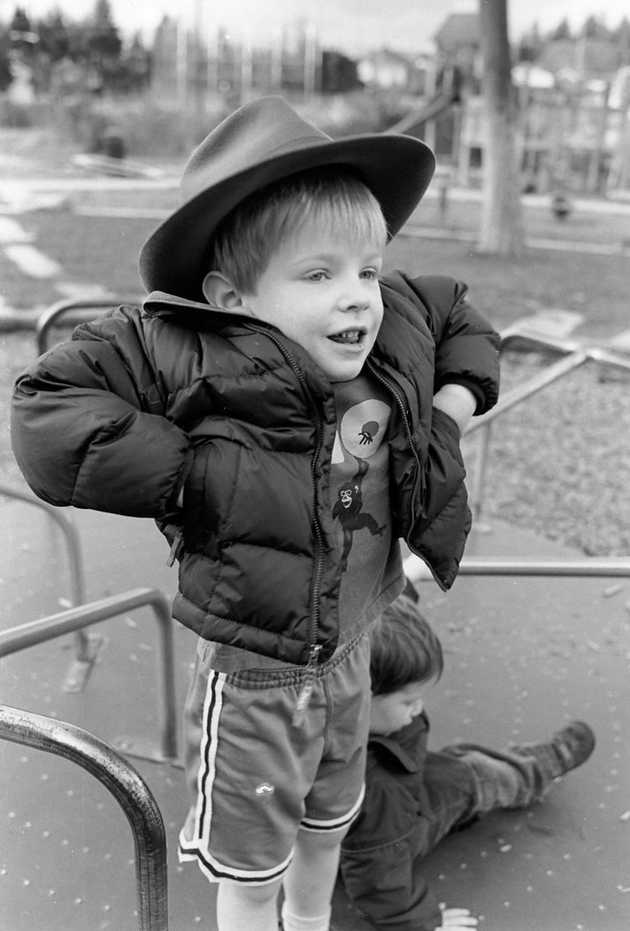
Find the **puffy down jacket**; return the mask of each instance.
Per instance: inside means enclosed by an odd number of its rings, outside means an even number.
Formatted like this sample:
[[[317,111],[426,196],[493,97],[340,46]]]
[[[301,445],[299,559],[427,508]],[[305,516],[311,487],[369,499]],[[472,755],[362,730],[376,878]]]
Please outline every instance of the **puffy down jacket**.
[[[51,503],[154,518],[178,553],[180,583],[173,616],[204,637],[296,663],[306,663],[316,646],[320,662],[332,655],[338,639],[339,564],[332,556],[335,529],[328,501],[329,470],[336,426],[334,397],[328,379],[300,347],[271,326],[248,318],[214,313],[209,306],[154,292],[140,308],[122,307],[95,322],[77,327],[71,340],[48,351],[16,383],[12,416],[12,438],[16,459],[34,493]],[[432,393],[447,381],[465,384],[476,394],[479,414],[496,402],[498,379],[498,335],[466,301],[464,286],[448,278],[409,279],[397,272],[382,282],[385,313],[379,336],[366,366],[387,389],[395,402],[389,438],[393,531],[426,561],[443,589],[453,583],[470,523],[457,427],[448,416],[431,408]],[[183,508],[175,505],[183,484]]]

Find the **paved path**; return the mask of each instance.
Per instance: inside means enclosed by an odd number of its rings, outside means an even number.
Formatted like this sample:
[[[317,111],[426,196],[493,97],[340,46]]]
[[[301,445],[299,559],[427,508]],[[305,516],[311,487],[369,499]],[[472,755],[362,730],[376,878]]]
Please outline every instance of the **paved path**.
[[[474,579],[461,577],[449,595],[443,595],[432,582],[421,583],[421,598],[445,645],[446,673],[427,701],[433,721],[433,747],[459,738],[495,744],[546,737],[569,717],[585,717],[597,731],[598,747],[590,763],[557,786],[547,800],[530,811],[497,815],[445,841],[427,864],[427,873],[447,903],[467,906],[484,917],[481,927],[494,931],[623,931],[630,927],[630,749],[626,738],[630,723],[628,695],[630,583],[599,580]],[[132,843],[125,819],[98,783],[59,759],[8,744],[0,746],[4,788],[5,843],[0,858],[0,928],[10,931],[135,929]],[[124,734],[153,739],[157,726],[155,683],[156,639],[148,611],[142,610],[98,625],[107,643],[83,693],[67,694],[61,688],[73,655],[71,639],[44,645],[2,661],[2,698],[6,703],[71,720],[109,740]],[[6,541],[0,566],[1,626],[5,628],[67,607],[71,590],[61,538],[41,511],[2,498],[0,510]],[[150,522],[76,511],[75,518],[83,543],[87,597],[93,599],[142,585],[175,591],[175,571],[165,568],[166,548]],[[157,798],[168,830],[171,931],[214,928],[212,913],[213,892],[193,866],[179,867],[173,854],[177,829],[185,809],[182,771],[175,767],[135,761]],[[577,554],[511,526],[495,523],[487,533],[472,534],[468,554],[573,557]],[[182,701],[194,646],[192,637],[176,624],[178,704]],[[338,889],[333,917],[337,931],[365,929]]]

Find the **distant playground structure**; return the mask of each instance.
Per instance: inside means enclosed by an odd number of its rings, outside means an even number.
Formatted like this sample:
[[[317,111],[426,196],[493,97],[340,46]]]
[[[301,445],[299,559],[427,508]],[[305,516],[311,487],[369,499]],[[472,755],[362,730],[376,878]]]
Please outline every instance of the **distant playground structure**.
[[[620,69],[613,82],[598,80],[557,84],[551,74],[534,65],[520,64],[513,69],[519,119],[517,150],[521,172],[523,192],[543,194],[561,190],[582,194],[604,195],[630,189],[630,66]],[[456,66],[442,71],[436,92],[412,107],[407,115],[387,130],[423,137],[436,151],[439,163],[452,182],[465,187],[481,184],[484,142],[484,103],[478,84],[470,75],[467,79]]]

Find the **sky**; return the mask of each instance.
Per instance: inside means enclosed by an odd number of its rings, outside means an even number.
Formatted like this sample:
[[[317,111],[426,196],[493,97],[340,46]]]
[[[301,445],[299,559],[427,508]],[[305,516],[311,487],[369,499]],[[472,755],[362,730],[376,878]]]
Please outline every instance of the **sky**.
[[[339,0],[110,0],[115,22],[124,35],[139,31],[149,40],[163,15],[185,16],[191,25],[195,23],[195,15],[200,17],[202,31],[215,32],[215,27],[224,26],[237,38],[244,38],[252,44],[263,44],[286,23],[294,22],[300,17],[312,23],[321,41],[328,46],[351,54],[386,45],[401,51],[420,51],[432,48],[432,37],[449,12],[476,10],[475,0]],[[511,36],[515,39],[537,21],[542,30],[553,26],[566,16],[571,25],[580,25],[588,15],[596,15],[614,27],[630,10],[627,0],[508,0],[508,17]],[[94,0],[0,0],[0,20],[6,21],[18,4],[30,15],[39,16],[57,7],[73,19],[81,19],[94,8]]]

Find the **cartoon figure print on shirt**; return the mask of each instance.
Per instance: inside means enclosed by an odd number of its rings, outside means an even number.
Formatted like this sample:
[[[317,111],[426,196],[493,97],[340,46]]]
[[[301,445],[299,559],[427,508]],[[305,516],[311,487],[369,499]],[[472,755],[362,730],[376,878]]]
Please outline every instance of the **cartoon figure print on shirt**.
[[[345,572],[356,535],[366,531],[373,537],[380,537],[387,528],[385,512],[380,506],[377,514],[373,510],[374,504],[383,497],[379,494],[374,494],[374,480],[386,478],[387,447],[383,442],[390,415],[390,407],[385,402],[374,397],[365,397],[365,384],[357,385],[358,378],[349,389],[337,391],[338,427],[332,458],[333,472],[333,499],[332,516],[342,531],[340,569]],[[356,397],[366,398],[355,403]],[[351,388],[360,388],[359,394]]]

